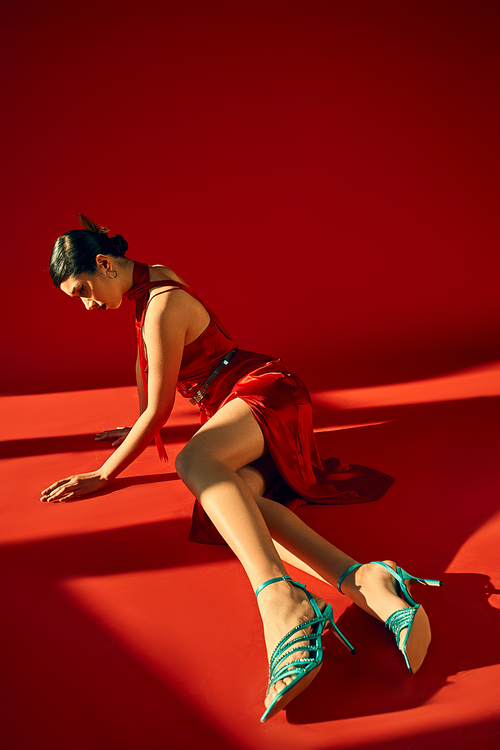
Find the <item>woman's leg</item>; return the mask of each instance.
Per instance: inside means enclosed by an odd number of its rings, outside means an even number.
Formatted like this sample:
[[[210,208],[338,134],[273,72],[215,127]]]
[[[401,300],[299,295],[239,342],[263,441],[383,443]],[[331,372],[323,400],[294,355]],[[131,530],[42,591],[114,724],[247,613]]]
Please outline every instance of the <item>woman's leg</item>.
[[[286,575],[286,570],[276,550],[265,522],[249,487],[236,472],[265,453],[266,447],[262,432],[249,407],[241,400],[235,399],[220,410],[193,437],[177,457],[176,469],[180,477],[198,499],[220,533],[242,563],[254,590],[266,580]],[[272,652],[279,641],[293,628],[311,618],[314,613],[307,597],[302,590],[292,586],[285,580],[262,589],[257,601],[263,621],[268,655]],[[274,686],[266,698],[267,706],[291,679],[286,678]],[[294,660],[308,655],[302,651],[293,655]]]
[[[238,473],[251,490],[259,507],[282,560],[323,580],[335,587],[340,576],[357,561],[333,545],[308,526],[294,513],[284,506],[261,496],[266,489],[262,475],[252,466],[245,466]],[[384,622],[393,613],[408,606],[397,594],[394,578],[381,566],[368,563],[347,576],[342,585],[342,591],[355,603],[371,615]],[[396,565],[393,561],[384,561],[396,570]],[[404,639],[406,630],[402,630],[400,640]]]

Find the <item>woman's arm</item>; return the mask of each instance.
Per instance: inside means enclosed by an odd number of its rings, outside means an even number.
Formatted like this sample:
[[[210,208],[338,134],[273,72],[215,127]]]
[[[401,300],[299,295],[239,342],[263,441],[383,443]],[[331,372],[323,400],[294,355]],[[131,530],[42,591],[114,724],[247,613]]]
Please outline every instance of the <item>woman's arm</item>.
[[[170,415],[174,402],[176,384],[183,354],[187,331],[192,322],[194,300],[187,295],[176,291],[171,294],[163,294],[153,298],[148,307],[144,336],[148,357],[148,404],[122,443],[97,471],[73,476],[55,483],[43,491],[41,499],[48,502],[65,500],[101,490],[143,452]]]
[[[103,465],[99,471],[101,478],[109,481],[117,476],[141,453],[168,419],[174,404],[176,384],[181,363],[188,324],[189,304],[185,305],[187,295],[177,293],[160,295],[151,301],[148,308],[144,336],[148,358],[148,394],[147,405],[125,440]]]

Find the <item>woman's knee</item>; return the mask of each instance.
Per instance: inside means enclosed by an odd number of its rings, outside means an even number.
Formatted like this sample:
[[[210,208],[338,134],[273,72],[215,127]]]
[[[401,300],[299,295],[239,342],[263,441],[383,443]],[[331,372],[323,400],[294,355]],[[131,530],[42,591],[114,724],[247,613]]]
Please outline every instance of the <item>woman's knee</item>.
[[[202,441],[190,440],[179,453],[175,460],[175,468],[177,473],[183,482],[193,489],[213,476],[219,472],[221,468],[226,466],[225,462],[220,460],[213,452],[204,445]]]
[[[193,467],[196,466],[194,452],[188,442],[175,458],[175,469],[180,478],[186,483],[193,474]]]
[[[260,472],[250,465],[246,465],[236,472],[238,475],[250,489],[255,496],[262,495],[265,491],[265,482]]]

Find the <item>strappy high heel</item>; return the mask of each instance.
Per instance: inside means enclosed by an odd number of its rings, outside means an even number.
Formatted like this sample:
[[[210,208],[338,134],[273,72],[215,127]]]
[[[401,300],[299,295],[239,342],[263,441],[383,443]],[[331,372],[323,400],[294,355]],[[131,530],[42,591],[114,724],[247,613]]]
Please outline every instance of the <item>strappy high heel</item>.
[[[431,638],[431,632],[428,618],[423,607],[412,599],[405,581],[421,583],[420,584],[431,586],[443,586],[442,582],[438,580],[419,578],[413,576],[397,565],[396,571],[384,562],[374,561],[370,564],[377,564],[387,569],[397,582],[399,593],[406,603],[411,606],[395,612],[386,619],[385,626],[394,634],[396,642],[403,655],[407,666],[410,672],[415,673],[420,667],[426,655]],[[338,590],[342,593],[341,584],[349,574],[359,568],[363,564],[355,564],[346,570],[339,579],[337,585]],[[404,628],[408,628],[403,643],[400,644],[399,637],[401,632]]]
[[[278,693],[259,720],[263,722],[275,715],[310,684],[321,667],[323,656],[322,636],[324,627],[328,626],[351,653],[355,653],[354,649],[335,625],[331,604],[327,604],[323,612],[321,612],[312,594],[306,589],[305,585],[292,580],[290,576],[286,575],[281,577],[268,580],[259,586],[256,591],[256,597],[268,585],[284,580],[301,589],[305,592],[314,611],[314,617],[296,626],[283,637],[275,648],[270,659],[267,695],[274,684],[287,677],[295,678]],[[309,654],[307,658],[296,659],[283,664],[292,654],[301,651],[305,651]],[[296,636],[301,630],[311,627],[311,633]]]

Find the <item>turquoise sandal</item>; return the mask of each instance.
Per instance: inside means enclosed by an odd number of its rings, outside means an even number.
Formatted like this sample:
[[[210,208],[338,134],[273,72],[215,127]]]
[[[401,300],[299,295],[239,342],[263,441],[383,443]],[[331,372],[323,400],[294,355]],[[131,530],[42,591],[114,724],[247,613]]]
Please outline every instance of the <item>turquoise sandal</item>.
[[[388,564],[374,560],[372,564],[377,564],[386,568],[397,581],[400,594],[409,607],[396,611],[386,619],[385,626],[394,634],[396,643],[403,654],[407,667],[411,673],[415,673],[420,667],[426,655],[431,638],[430,624],[424,608],[411,597],[405,581],[415,582],[430,586],[443,586],[442,582],[438,580],[426,579],[414,577],[398,566],[395,572]],[[355,564],[346,570],[339,579],[337,585],[338,590],[342,593],[341,584],[349,574],[359,568],[363,564]],[[399,635],[404,628],[408,628],[403,643],[399,644]]]
[[[277,645],[271,656],[269,666],[269,678],[267,694],[275,683],[287,677],[295,678],[277,695],[261,717],[260,721],[264,722],[275,715],[310,684],[321,667],[323,656],[322,636],[325,625],[331,628],[334,633],[343,644],[347,648],[354,654],[354,649],[338,629],[334,622],[332,607],[329,603],[322,613],[311,594],[304,585],[292,580],[290,576],[286,575],[281,577],[268,580],[259,586],[256,591],[256,597],[268,585],[284,580],[288,581],[294,586],[304,590],[314,611],[315,616],[309,620],[300,624],[287,633]],[[300,651],[307,651],[310,655],[306,658],[296,659],[284,664],[282,663],[293,654]],[[311,626],[311,633],[296,636],[296,634]]]

